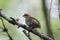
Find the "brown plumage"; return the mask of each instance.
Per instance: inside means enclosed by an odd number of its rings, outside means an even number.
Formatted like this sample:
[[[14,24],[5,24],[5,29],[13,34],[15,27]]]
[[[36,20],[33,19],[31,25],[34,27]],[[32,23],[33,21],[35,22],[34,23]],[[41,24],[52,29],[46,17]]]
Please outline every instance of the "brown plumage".
[[[39,21],[35,18],[30,16],[29,14],[25,13],[23,16],[25,19],[26,24],[30,27],[29,28],[33,29],[36,28],[40,28],[41,27]]]

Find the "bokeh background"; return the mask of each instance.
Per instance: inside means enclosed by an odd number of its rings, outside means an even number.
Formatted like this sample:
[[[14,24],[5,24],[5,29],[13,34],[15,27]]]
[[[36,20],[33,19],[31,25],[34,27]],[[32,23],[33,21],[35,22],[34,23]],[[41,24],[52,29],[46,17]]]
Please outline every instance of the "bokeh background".
[[[22,16],[23,14],[27,12],[29,14],[39,20],[40,24],[41,24],[41,28],[37,29],[38,31],[44,33],[46,36],[47,34],[47,30],[45,20],[43,8],[42,5],[43,7],[42,0],[0,0],[0,9],[3,9],[2,12],[4,14],[8,17],[12,17],[16,19],[18,18],[19,20],[20,18],[19,22],[25,24],[25,20]],[[60,22],[58,8],[58,0],[46,0],[47,8],[48,9],[52,9],[50,11],[50,15],[51,29],[55,40],[60,40]],[[23,28],[19,28],[18,30],[16,24],[15,26],[9,23],[5,20],[4,21],[6,28],[8,28],[8,31],[10,35],[11,35],[14,40],[29,40],[22,31],[23,31]],[[1,28],[0,30],[0,40],[9,40],[9,38],[5,32],[1,32],[2,30]],[[37,36],[31,33],[30,33],[33,40],[40,40],[42,39]],[[3,27],[1,21],[0,19],[0,27]],[[51,7],[52,8],[50,8],[50,7]],[[49,11],[50,10],[48,10],[48,11]]]

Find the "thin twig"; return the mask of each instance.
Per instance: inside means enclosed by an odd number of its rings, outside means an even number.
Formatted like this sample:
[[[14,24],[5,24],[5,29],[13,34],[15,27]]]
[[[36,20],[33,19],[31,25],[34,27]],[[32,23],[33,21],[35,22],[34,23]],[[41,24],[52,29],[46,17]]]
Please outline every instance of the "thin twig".
[[[9,40],[13,40],[9,33],[8,34],[8,29],[6,28],[2,18],[0,18],[2,22],[4,29],[3,27],[3,32],[6,32],[9,38]]]
[[[28,32],[27,34],[25,30],[23,30],[24,34],[30,39],[28,40],[32,40],[31,36],[29,34],[28,36]]]

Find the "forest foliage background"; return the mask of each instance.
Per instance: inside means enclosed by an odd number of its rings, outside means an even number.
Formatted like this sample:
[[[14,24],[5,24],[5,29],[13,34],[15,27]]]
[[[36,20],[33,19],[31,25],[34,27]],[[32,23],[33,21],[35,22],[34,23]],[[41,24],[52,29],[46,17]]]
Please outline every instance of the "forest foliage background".
[[[22,16],[25,12],[28,12],[30,15],[36,18],[40,21],[41,27],[40,29],[37,29],[40,32],[44,33],[44,34],[49,35],[47,34],[46,20],[45,20],[44,11],[43,11],[43,4],[42,4],[42,0],[0,0],[0,9],[4,9],[2,11],[3,14],[5,14],[7,17],[13,17],[13,18],[17,19],[18,17],[20,20],[19,21],[21,23],[25,24],[25,21],[24,18]],[[48,10],[47,12],[49,13],[50,10],[50,28],[51,28],[55,40],[60,40],[60,35],[59,34],[60,34],[60,25],[59,24],[60,24],[60,18],[59,18],[59,10],[58,10],[58,6],[60,8],[59,6],[60,3],[59,2],[59,0],[50,0],[48,1],[48,0],[46,0],[46,6]],[[4,20],[4,23],[6,27],[7,28],[9,33],[12,37],[14,40],[28,40],[28,38],[25,36],[25,34],[22,32],[23,31],[23,28],[19,28],[18,30],[16,25],[14,26],[6,21],[6,20],[3,19]],[[7,34],[5,32],[1,32],[3,30],[0,28],[0,40],[8,40],[9,38],[8,36],[6,36]],[[31,33],[31,37],[33,38],[33,40],[40,40],[40,38],[38,37],[37,36]],[[0,20],[0,27],[3,27],[1,20]],[[33,36],[33,37],[32,37]]]

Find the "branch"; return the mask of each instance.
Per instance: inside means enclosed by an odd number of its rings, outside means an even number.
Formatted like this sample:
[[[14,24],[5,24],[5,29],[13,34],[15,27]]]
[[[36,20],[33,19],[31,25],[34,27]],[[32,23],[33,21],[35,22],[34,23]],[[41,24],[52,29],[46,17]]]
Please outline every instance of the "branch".
[[[58,0],[58,7],[59,17],[60,19],[60,0]]]
[[[23,30],[24,34],[30,39],[28,40],[32,40],[31,36],[29,34],[28,36],[28,32],[27,34],[25,30]]]
[[[8,30],[5,26],[2,18],[0,18],[2,22],[4,28],[1,28],[4,30],[1,32],[6,32],[9,38],[9,40],[13,40],[9,33],[8,34]]]
[[[50,9],[49,10],[49,14],[48,11],[46,4],[47,6],[46,1],[47,0],[42,0],[43,8],[44,15],[46,23],[47,31],[48,36],[54,39],[54,34],[53,36],[52,30],[50,26],[51,26],[50,21],[50,15],[52,3],[54,1],[51,0]]]
[[[10,23],[14,25],[20,26],[21,27],[27,30],[28,31],[29,31],[38,36],[44,39],[45,40],[53,40],[53,39],[45,35],[40,32],[38,32],[34,30],[31,29],[25,25],[17,22],[17,21],[14,20],[5,16],[6,15],[1,14],[1,13],[0,11],[0,16]]]

